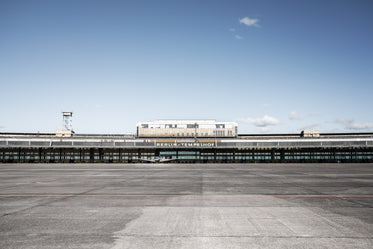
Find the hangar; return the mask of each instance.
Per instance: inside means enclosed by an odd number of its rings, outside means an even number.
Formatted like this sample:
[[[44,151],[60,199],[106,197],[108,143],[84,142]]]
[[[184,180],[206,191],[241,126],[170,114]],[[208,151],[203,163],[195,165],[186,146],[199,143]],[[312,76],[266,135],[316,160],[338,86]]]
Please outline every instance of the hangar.
[[[240,134],[230,137],[206,136],[182,137],[174,137],[160,136],[144,137],[135,135],[107,134],[76,134],[72,132],[48,133],[0,133],[0,162],[5,163],[133,163],[150,162],[157,158],[162,158],[175,163],[315,163],[358,163],[373,162],[373,133],[320,133],[316,131],[306,132],[299,134]]]

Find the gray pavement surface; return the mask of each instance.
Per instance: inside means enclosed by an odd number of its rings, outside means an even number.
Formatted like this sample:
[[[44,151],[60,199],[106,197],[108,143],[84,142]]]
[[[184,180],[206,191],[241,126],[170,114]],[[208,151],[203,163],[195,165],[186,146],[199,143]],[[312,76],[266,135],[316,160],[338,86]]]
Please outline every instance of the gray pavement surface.
[[[145,164],[123,165],[101,164],[2,164],[0,168],[0,248],[38,248],[111,248],[115,249],[160,248],[304,248],[373,248],[373,164],[244,164]]]

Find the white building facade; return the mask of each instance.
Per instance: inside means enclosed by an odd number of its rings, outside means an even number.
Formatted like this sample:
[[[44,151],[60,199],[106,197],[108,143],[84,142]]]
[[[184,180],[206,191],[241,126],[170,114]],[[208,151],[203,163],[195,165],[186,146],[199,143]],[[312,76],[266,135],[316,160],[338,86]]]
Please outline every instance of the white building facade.
[[[188,137],[192,138],[203,137],[237,137],[238,124],[234,122],[218,122],[215,120],[156,120],[158,121],[146,122],[139,122],[137,125],[137,136],[140,137]]]

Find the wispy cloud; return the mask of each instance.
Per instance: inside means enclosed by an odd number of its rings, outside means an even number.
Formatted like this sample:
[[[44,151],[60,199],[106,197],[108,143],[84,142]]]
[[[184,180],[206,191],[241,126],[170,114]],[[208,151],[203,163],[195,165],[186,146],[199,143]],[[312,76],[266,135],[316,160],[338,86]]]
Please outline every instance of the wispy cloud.
[[[244,38],[239,35],[235,35],[235,38],[238,39],[242,39]]]
[[[258,127],[258,130],[261,132],[266,133],[264,132],[269,132],[271,129],[268,127]]]
[[[235,32],[235,29],[234,28],[230,28],[229,31],[231,32]]]
[[[307,116],[310,117],[319,117],[322,115],[319,113],[311,113]]]
[[[248,17],[245,17],[239,20],[240,25],[241,24],[243,24],[250,27],[250,26],[259,27],[259,25],[257,23],[260,21],[257,19],[252,19]]]
[[[254,125],[257,127],[265,127],[278,125],[280,122],[279,120],[273,117],[266,115],[261,118],[253,118],[249,117],[244,119],[239,119],[240,122]]]
[[[266,108],[270,107],[272,105],[268,104],[264,103],[266,104],[263,104],[263,107]]]
[[[358,130],[373,129],[373,122],[361,123],[357,123],[352,119],[348,120],[341,118],[339,118],[335,120],[335,123],[338,123],[344,125],[344,128],[352,130]]]
[[[311,124],[305,125],[303,126],[298,128],[299,131],[308,130],[314,129],[319,126],[320,126],[320,123],[313,123],[315,124]]]
[[[292,111],[291,113],[290,111],[289,118],[291,120],[298,120],[302,119],[301,116],[296,113],[296,111]]]

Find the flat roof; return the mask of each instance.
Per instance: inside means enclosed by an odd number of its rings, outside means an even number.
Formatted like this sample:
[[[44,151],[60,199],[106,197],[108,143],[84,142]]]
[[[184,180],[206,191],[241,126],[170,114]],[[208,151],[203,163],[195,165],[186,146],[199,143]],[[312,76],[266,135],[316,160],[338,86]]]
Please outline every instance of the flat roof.
[[[237,138],[243,138],[241,139],[248,138],[292,138],[301,137],[301,133],[285,133],[283,134],[279,133],[277,134],[238,134]],[[0,137],[56,137],[56,133],[33,133],[11,132],[0,132]],[[106,138],[110,137],[115,138],[123,138],[134,137],[137,135],[133,134],[91,134],[80,133],[72,135],[72,138],[101,138],[99,137]],[[356,132],[352,133],[320,133],[320,138],[335,137],[373,137],[373,132]],[[147,139],[145,137],[141,139]],[[174,137],[171,138],[175,139]],[[212,137],[207,137],[210,138]]]

